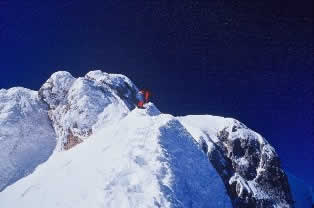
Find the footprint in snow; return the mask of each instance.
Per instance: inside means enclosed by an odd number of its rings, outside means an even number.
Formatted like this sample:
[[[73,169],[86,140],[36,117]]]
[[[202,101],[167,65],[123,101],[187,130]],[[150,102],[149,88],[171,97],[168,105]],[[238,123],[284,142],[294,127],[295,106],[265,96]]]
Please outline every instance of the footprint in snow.
[[[139,156],[136,156],[135,159],[135,163],[136,163],[140,166],[142,167],[143,166],[147,165],[147,162],[144,160],[145,159]]]

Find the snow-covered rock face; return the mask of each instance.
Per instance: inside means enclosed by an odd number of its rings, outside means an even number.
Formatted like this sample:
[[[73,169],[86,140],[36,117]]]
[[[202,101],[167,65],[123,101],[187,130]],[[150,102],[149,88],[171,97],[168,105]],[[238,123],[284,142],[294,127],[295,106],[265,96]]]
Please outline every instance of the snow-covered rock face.
[[[0,90],[0,191],[10,184],[32,172],[37,165],[47,160],[56,146],[56,137],[47,113],[48,106],[37,97],[37,92],[22,88],[12,88],[8,90]]]
[[[290,188],[285,174],[280,167],[279,159],[273,147],[261,136],[235,119],[212,116],[189,116],[176,118],[162,113],[151,103],[146,104],[145,109],[136,108],[138,88],[124,75],[110,74],[99,71],[91,71],[84,77],[74,78],[69,72],[55,72],[37,92],[21,88],[14,88],[7,90],[0,90],[0,190],[31,172],[37,167],[35,172],[0,192],[0,207],[71,207],[137,207],[216,208],[224,207],[247,208],[293,208],[293,203]],[[300,193],[293,192],[295,197]],[[43,161],[47,161],[38,167]]]
[[[292,207],[293,202],[289,185],[287,178],[280,166],[279,158],[274,149],[264,138],[255,132],[249,129],[243,124],[236,120],[232,119],[210,116],[188,116],[179,118],[181,121],[191,133],[203,149],[208,155],[209,159],[222,178],[235,207],[254,207],[258,208],[271,207]]]
[[[58,137],[58,150],[67,150],[86,139],[97,129],[99,125],[103,125],[104,121],[110,119],[111,123],[114,116],[118,118],[125,116],[130,110],[134,109],[136,102],[136,95],[138,90],[134,84],[126,77],[122,75],[109,74],[99,71],[93,71],[88,73],[85,77],[75,79],[67,72],[57,72],[52,75],[39,91],[40,98],[48,104],[49,108],[49,116],[52,121],[55,130]]]

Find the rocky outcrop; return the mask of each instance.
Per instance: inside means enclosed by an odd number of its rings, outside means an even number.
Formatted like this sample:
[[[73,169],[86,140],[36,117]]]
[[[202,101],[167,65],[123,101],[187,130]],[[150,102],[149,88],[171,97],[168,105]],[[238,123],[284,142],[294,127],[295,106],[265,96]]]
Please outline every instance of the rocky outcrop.
[[[21,178],[31,173],[38,165],[47,160],[54,150],[67,150],[82,142],[92,134],[99,126],[117,120],[125,115],[135,107],[136,99],[136,95],[138,90],[134,84],[125,76],[116,74],[109,74],[98,71],[89,72],[85,77],[75,78],[68,72],[61,71],[53,74],[43,85],[38,92],[20,87],[15,87],[7,90],[3,89],[0,90],[0,191]]]
[[[246,128],[241,124],[237,122],[231,127],[226,128],[219,132],[217,136],[219,140],[217,144],[219,150],[223,153],[225,160],[229,161],[229,170],[231,169],[234,173],[230,178],[227,185],[231,194],[236,199],[235,206],[240,207],[275,207],[276,204],[280,204],[283,207],[290,207],[293,202],[287,178],[280,166],[279,158],[274,149],[267,143],[265,139]],[[236,131],[243,131],[240,134]]]
[[[234,207],[245,208],[253,208],[293,207],[293,201],[287,177],[280,166],[280,160],[273,147],[261,136],[248,128],[237,120],[219,117],[203,116],[204,123],[201,125],[193,122],[193,116],[180,118],[182,122],[190,131],[208,157],[210,161],[218,172],[223,180]],[[221,124],[217,125],[217,120],[220,120]],[[196,120],[202,120],[199,115]],[[208,121],[208,127],[205,126]]]
[[[39,90],[39,97],[49,105],[49,115],[58,138],[58,150],[67,150],[80,143],[90,136],[95,129],[107,119],[112,116],[112,111],[108,110],[114,105],[114,109],[121,111],[118,115],[122,116],[127,113],[135,107],[136,97],[138,90],[134,84],[126,77],[122,75],[110,74],[99,71],[90,71],[85,77],[75,78],[68,72],[55,72]]]

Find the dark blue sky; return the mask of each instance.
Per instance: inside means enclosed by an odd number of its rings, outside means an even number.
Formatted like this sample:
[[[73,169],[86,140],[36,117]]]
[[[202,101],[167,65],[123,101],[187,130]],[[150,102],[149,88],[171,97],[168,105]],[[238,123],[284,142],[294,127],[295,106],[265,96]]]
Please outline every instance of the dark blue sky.
[[[1,0],[0,5],[0,88],[9,88],[15,86],[22,86],[37,90],[44,81],[56,70],[67,70],[75,76],[81,76],[93,69],[100,69],[107,72],[127,74],[139,87],[149,87],[154,93],[153,101],[161,111],[175,115],[198,114],[209,114],[234,117],[265,136],[276,149],[280,156],[284,167],[297,176],[314,185],[313,86],[313,20],[312,1],[269,1],[239,0],[225,1],[221,0],[203,1],[122,1],[118,0],[106,1],[62,1],[47,3],[36,1],[18,1]]]

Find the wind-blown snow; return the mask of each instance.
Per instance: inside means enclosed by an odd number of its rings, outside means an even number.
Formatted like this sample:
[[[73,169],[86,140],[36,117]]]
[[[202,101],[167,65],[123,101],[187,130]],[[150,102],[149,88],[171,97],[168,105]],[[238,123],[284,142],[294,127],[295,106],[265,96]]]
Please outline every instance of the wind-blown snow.
[[[59,207],[74,208],[99,207],[114,208],[119,207],[128,208],[171,207],[212,208],[231,207],[231,203],[220,176],[209,162],[206,156],[195,142],[191,136],[178,120],[170,115],[161,114],[154,105],[148,104],[146,110],[138,109],[133,110],[125,117],[112,123],[107,123],[88,140],[76,147],[65,152],[57,152],[45,163],[39,166],[33,174],[17,182],[3,191],[0,195],[1,208],[24,207],[40,208]]]

